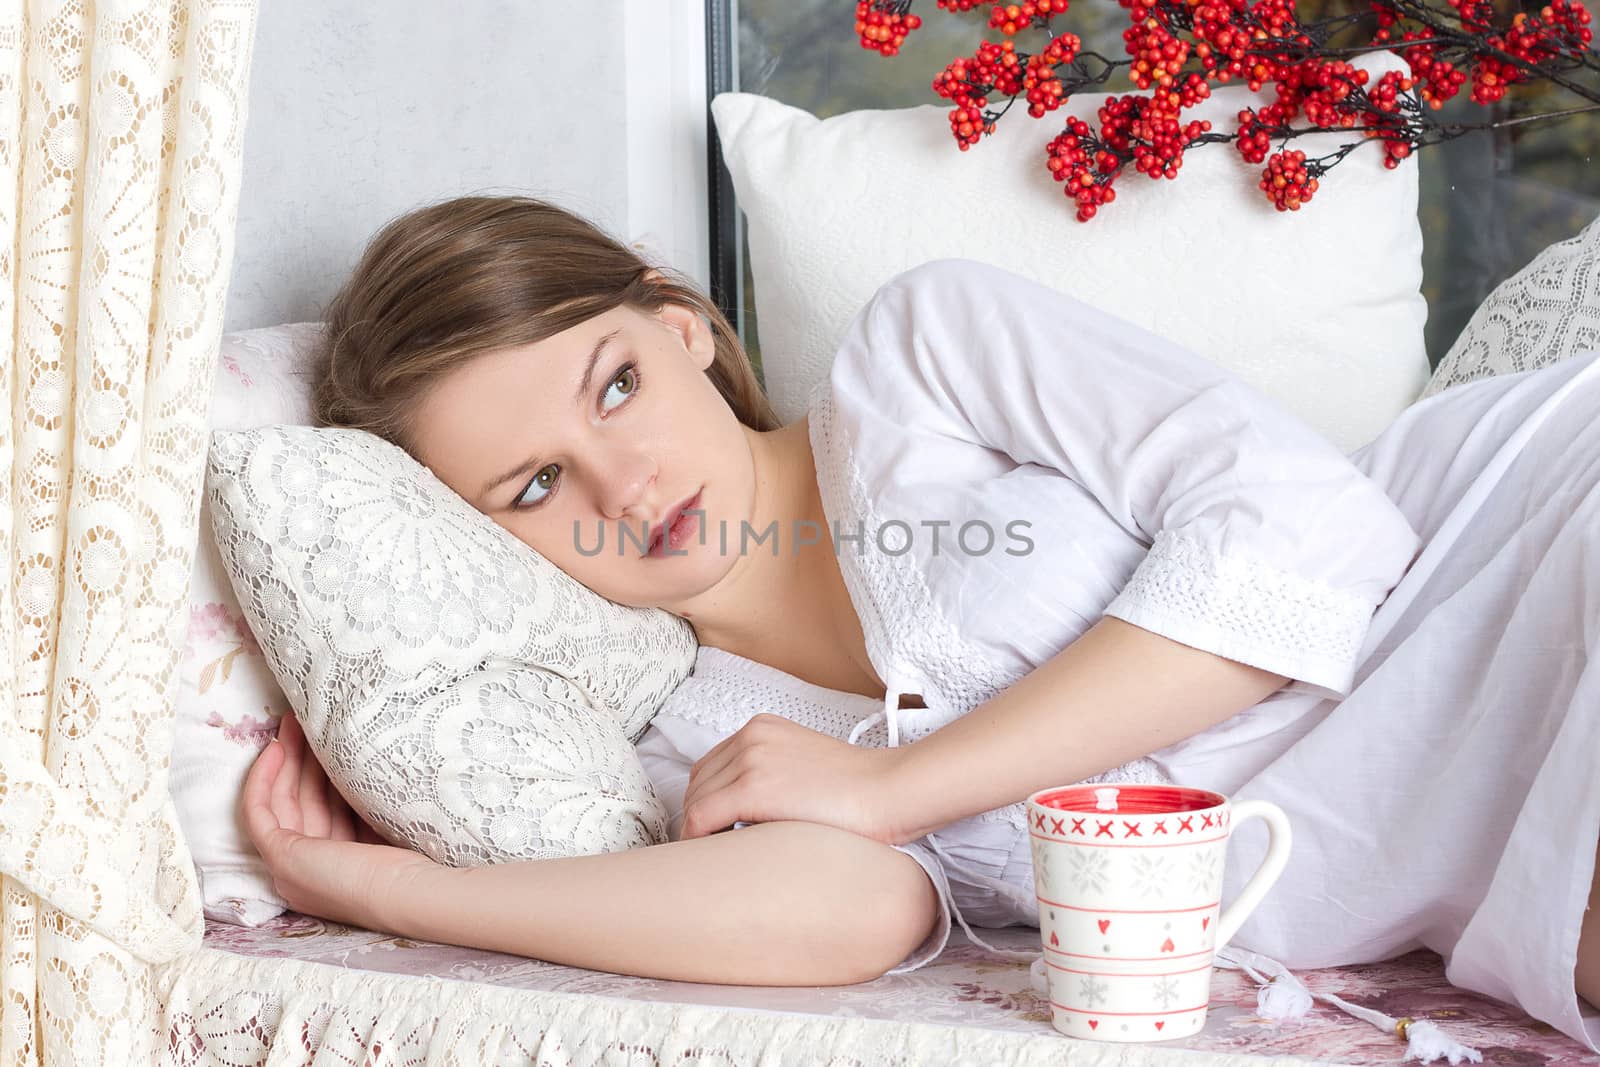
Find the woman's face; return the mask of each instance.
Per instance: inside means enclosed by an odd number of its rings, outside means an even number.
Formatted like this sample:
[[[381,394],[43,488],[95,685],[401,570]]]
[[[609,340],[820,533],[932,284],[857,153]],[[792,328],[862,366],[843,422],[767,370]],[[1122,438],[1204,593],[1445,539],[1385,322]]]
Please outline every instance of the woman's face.
[[[715,353],[710,329],[694,310],[670,304],[653,313],[620,306],[542,341],[477,357],[446,376],[423,396],[411,439],[418,458],[458,494],[593,591],[620,604],[672,608],[716,584],[733,562],[718,551],[719,523],[736,532],[754,507],[755,471],[747,433],[705,373]],[[704,545],[692,514],[684,525],[694,535],[673,554],[645,551],[670,511],[697,495],[706,532]]]

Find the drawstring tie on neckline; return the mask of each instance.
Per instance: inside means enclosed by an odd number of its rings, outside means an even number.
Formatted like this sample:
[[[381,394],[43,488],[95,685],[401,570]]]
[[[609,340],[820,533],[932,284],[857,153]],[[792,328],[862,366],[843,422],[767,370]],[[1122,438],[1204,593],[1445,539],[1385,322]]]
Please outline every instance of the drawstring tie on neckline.
[[[1257,1014],[1275,1021],[1302,1017],[1312,1009],[1314,999],[1324,1001],[1349,1015],[1406,1041],[1405,1059],[1427,1063],[1443,1058],[1453,1065],[1483,1060],[1480,1051],[1452,1040],[1436,1023],[1425,1019],[1397,1018],[1351,1003],[1335,995],[1312,992],[1283,965],[1267,957],[1227,945],[1215,952],[1215,966],[1242,971],[1258,984]],[[999,957],[1031,962],[1031,980],[1036,991],[1048,998],[1048,981],[1043,950],[1029,951],[994,947],[977,936],[962,914],[951,893],[943,901],[970,941]],[[883,709],[859,721],[849,734],[848,743],[855,746],[862,734],[881,721],[886,724],[889,748],[899,747],[899,701],[904,692],[902,675],[892,669],[887,679]],[[945,852],[933,831],[922,837],[947,867],[965,874],[976,884],[988,884],[1000,892],[1013,894],[1018,902],[1036,909],[1038,901],[1018,887],[993,878]]]

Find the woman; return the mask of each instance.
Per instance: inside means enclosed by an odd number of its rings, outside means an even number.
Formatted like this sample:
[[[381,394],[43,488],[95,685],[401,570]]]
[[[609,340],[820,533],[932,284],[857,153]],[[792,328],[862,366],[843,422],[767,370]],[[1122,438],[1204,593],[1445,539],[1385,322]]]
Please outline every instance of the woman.
[[[322,421],[370,430],[405,447],[461,496],[604,597],[682,615],[703,645],[695,672],[657,717],[638,749],[675,818],[677,841],[624,853],[455,871],[378,842],[331,792],[291,720],[253,768],[244,800],[252,835],[293,908],[370,927],[646,977],[747,984],[843,984],[926,963],[963,910],[991,924],[1037,921],[1018,802],[1037,789],[1102,775],[1167,780],[1278,802],[1296,828],[1291,866],[1236,941],[1298,967],[1378,960],[1423,944],[1445,955],[1451,981],[1513,1001],[1590,1045],[1578,999],[1600,1000],[1600,922],[1590,923],[1600,798],[1590,772],[1600,739],[1600,679],[1586,669],[1600,638],[1600,358],[1455,388],[1413,408],[1352,458],[1208,360],[1021,277],[974,261],[939,260],[896,276],[856,316],[804,419],[779,427],[730,328],[710,303],[579,219],[539,201],[508,197],[450,200],[397,219],[377,235],[328,313],[331,343],[316,382]],[[1242,830],[1230,851],[1226,895],[1256,866],[1262,843]]]

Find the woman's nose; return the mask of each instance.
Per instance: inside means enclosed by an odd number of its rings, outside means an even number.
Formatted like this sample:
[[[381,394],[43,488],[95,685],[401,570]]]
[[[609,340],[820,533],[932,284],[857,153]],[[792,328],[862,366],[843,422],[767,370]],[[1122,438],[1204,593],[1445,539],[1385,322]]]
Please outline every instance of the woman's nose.
[[[600,462],[597,474],[600,508],[606,517],[613,520],[623,518],[647,500],[649,488],[657,473],[656,464],[650,455],[636,448],[622,447],[609,450],[604,454],[596,457]]]

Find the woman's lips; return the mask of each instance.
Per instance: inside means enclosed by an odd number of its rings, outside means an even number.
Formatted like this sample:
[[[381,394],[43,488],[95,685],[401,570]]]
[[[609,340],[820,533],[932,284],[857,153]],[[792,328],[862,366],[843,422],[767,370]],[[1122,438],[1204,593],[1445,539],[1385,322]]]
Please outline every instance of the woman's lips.
[[[692,537],[701,516],[688,513],[700,508],[703,488],[668,511],[646,555],[650,557],[666,558],[669,545],[673,554],[679,554]]]

